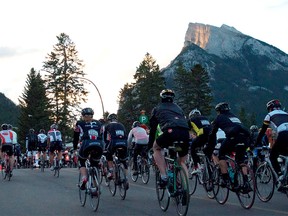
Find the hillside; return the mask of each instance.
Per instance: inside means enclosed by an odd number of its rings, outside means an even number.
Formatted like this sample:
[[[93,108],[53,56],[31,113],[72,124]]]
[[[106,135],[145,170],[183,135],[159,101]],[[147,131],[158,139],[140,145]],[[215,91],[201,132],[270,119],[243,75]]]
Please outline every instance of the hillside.
[[[0,91],[0,124],[6,123],[11,124],[15,127],[19,126],[18,125],[18,121],[19,113],[20,110],[18,106],[12,101],[8,98],[2,93]]]

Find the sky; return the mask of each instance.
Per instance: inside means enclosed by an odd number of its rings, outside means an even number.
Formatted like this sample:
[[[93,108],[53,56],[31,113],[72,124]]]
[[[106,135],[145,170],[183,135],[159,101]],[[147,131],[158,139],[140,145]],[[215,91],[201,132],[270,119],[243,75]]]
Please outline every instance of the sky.
[[[181,51],[184,45],[185,36],[189,23],[201,23],[219,27],[223,24],[234,27],[242,33],[263,41],[276,47],[288,54],[288,0],[243,0],[239,1],[223,0],[172,0],[107,0],[103,1],[87,0],[0,0],[0,18],[1,22],[0,33],[0,91],[17,105],[19,96],[23,93],[27,76],[32,68],[44,75],[41,70],[46,57],[53,50],[53,46],[58,42],[56,37],[63,33],[67,34],[75,44],[79,59],[83,60],[86,77],[94,83],[101,94],[104,110],[110,113],[116,113],[118,108],[118,99],[119,93],[126,83],[131,83],[137,68],[143,60],[146,53],[150,53],[160,68],[165,68]],[[90,93],[86,104],[82,104],[82,108],[91,106],[94,110],[96,118],[102,118],[102,107],[99,95],[92,84],[85,84]]]

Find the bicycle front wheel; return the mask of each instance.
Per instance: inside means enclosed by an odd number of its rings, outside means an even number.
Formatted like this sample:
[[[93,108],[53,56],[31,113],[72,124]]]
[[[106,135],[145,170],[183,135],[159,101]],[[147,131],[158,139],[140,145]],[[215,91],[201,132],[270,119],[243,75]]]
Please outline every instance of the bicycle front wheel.
[[[190,197],[189,192],[188,180],[187,176],[185,172],[182,168],[178,168],[176,171],[176,191],[174,199],[176,203],[177,207],[177,212],[179,216],[183,216],[187,214],[189,206]]]
[[[125,172],[123,165],[119,165],[118,174],[118,184],[120,196],[122,199],[123,201],[126,197],[126,196],[128,184],[127,178]]]
[[[157,167],[155,171],[156,183],[156,192],[159,205],[162,211],[167,211],[167,210],[169,206],[170,200],[170,196],[168,191],[166,187],[163,187],[165,188],[159,186],[160,178],[160,173]]]
[[[265,162],[260,165],[259,166],[256,171],[255,175],[256,187],[256,193],[259,199],[263,202],[268,202],[273,196],[275,188],[275,181],[271,167]]]
[[[90,190],[89,196],[90,198],[90,206],[92,207],[93,211],[97,211],[98,207],[99,207],[100,195],[100,185],[98,177],[99,175],[99,170],[93,166],[91,175]]]
[[[82,176],[80,172],[79,175],[78,183],[79,193],[79,198],[81,206],[85,206],[87,195],[87,189],[86,186],[84,190],[83,190],[80,188],[81,184]]]
[[[242,207],[246,209],[250,209],[253,205],[255,200],[255,197],[256,185],[253,171],[248,165],[244,165],[240,168],[247,170],[247,174],[248,182],[245,182],[244,179],[244,175],[242,171],[243,170],[236,172],[236,178],[238,181],[239,188],[236,192],[237,196]]]

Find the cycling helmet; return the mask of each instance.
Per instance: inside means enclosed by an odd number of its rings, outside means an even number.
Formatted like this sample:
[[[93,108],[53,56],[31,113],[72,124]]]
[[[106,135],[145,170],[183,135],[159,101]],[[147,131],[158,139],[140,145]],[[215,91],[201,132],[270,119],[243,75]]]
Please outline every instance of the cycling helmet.
[[[35,131],[32,127],[30,130],[29,128],[29,133],[34,133]]]
[[[50,127],[50,129],[54,129],[57,130],[58,129],[58,125],[56,124],[52,124]]]
[[[276,108],[281,108],[281,104],[279,100],[278,99],[274,99],[270,101],[266,104],[267,109],[268,113],[271,109],[272,110]]]
[[[189,114],[189,118],[191,119],[192,117],[201,115],[201,112],[196,108],[192,110]]]
[[[8,129],[11,130],[13,129],[13,126],[10,124],[8,124]]]
[[[94,112],[92,108],[84,108],[81,112],[82,116],[87,115],[94,115]]]
[[[1,125],[2,130],[7,130],[8,129],[8,125],[5,123]]]
[[[258,126],[257,125],[253,125],[250,127],[250,131],[253,132],[258,132]]]
[[[111,114],[109,114],[107,118],[109,121],[116,120],[117,120],[117,115],[113,113]]]
[[[40,129],[39,132],[39,133],[43,133],[44,135],[45,131],[44,129]]]
[[[132,128],[139,127],[141,123],[138,121],[134,121],[132,125]]]
[[[160,96],[162,99],[172,99],[173,100],[175,96],[175,94],[173,90],[169,89],[165,89],[161,91]]]
[[[219,103],[215,106],[215,110],[220,112],[221,113],[227,111],[231,110],[230,109],[229,104],[226,102],[222,102],[220,103]]]

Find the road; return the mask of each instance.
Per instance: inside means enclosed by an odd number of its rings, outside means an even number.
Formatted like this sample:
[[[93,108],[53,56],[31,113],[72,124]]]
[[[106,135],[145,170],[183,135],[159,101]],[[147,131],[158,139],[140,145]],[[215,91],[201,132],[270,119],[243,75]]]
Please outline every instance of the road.
[[[71,216],[86,215],[106,215],[113,216],[113,215],[122,216],[134,215],[145,216],[152,215],[163,216],[177,215],[173,203],[166,212],[162,212],[159,207],[154,187],[154,175],[147,185],[143,184],[140,179],[135,183],[130,179],[130,186],[125,200],[121,200],[120,196],[117,192],[113,198],[107,188],[103,184],[99,207],[96,213],[92,211],[87,201],[85,207],[81,207],[78,196],[78,189],[76,185],[78,180],[78,172],[77,168],[62,168],[59,178],[54,177],[48,168],[43,174],[39,169],[19,169],[15,170],[11,181],[0,180],[0,215],[3,216],[34,216],[67,215]],[[241,207],[235,194],[231,193],[226,204],[222,205],[218,204],[215,200],[210,199],[206,196],[202,187],[200,186],[191,198],[188,215],[201,216],[222,215],[237,216],[249,214],[249,216],[271,216],[288,215],[287,196],[276,191],[271,201],[267,203],[263,203],[256,198],[255,203],[251,210],[246,210]]]

